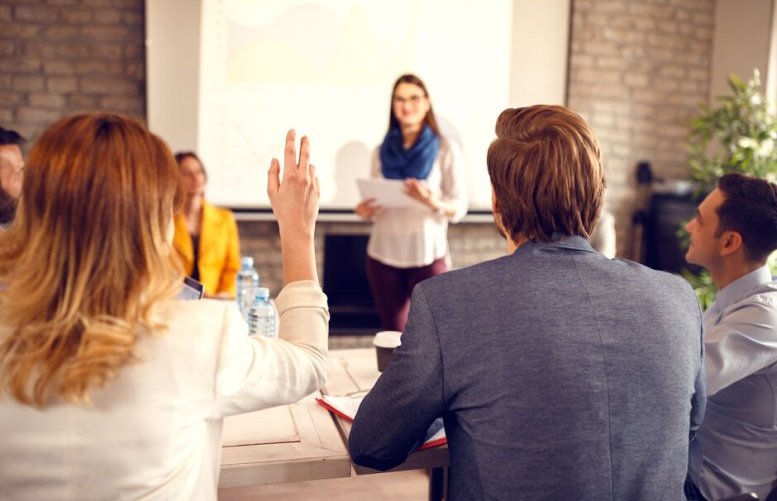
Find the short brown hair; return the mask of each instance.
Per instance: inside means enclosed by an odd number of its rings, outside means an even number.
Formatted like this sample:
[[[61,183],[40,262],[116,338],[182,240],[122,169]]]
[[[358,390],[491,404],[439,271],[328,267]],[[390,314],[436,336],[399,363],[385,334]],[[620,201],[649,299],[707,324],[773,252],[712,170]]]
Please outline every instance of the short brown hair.
[[[725,197],[723,202],[717,209],[719,224],[716,233],[718,237],[725,231],[735,231],[741,234],[745,255],[750,262],[764,262],[777,247],[777,185],[764,180],[736,173],[725,175],[718,180],[717,186]]]
[[[507,109],[500,114],[496,123],[497,139],[490,145],[487,156],[488,171],[501,213],[501,221],[505,231],[513,241],[521,234],[531,240],[552,241],[554,233],[589,237],[599,217],[605,186],[605,182],[599,145],[592,131],[580,116],[561,106],[537,105],[523,108]]]
[[[6,129],[0,126],[0,146],[11,145],[15,145],[22,146],[26,141],[19,133],[15,131],[10,129]]]

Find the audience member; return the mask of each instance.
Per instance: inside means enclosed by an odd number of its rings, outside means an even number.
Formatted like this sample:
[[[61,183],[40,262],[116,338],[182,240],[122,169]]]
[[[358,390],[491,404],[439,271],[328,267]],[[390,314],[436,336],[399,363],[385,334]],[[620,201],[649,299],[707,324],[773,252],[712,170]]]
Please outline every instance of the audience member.
[[[588,125],[577,115],[560,106],[535,106],[503,111],[496,123],[497,138],[488,149],[487,164],[493,189],[493,210],[497,227],[507,240],[508,256],[447,273],[423,282],[414,289],[408,324],[394,358],[361,405],[350,433],[349,450],[355,463],[385,471],[402,462],[436,418],[443,416],[450,452],[449,500],[491,499],[660,500],[682,498],[690,435],[699,426],[704,408],[701,317],[695,295],[685,280],[626,261],[609,259],[594,251],[587,240],[599,216],[605,183],[598,143]]]
[[[458,222],[465,214],[467,209],[465,185],[461,156],[455,144],[441,136],[426,87],[416,75],[405,74],[398,78],[393,87],[390,110],[389,128],[382,145],[374,152],[371,177],[403,180],[407,194],[423,204],[416,207],[384,208],[376,204],[374,199],[363,200],[354,210],[362,219],[374,221],[367,249],[367,275],[382,328],[403,331],[406,321],[413,287],[421,281],[446,271],[449,267],[447,232],[448,222]]]
[[[762,500],[775,487],[777,479],[777,404],[775,399],[777,386],[777,286],[766,263],[767,258],[777,247],[777,185],[758,179],[736,174],[722,176],[717,186],[699,206],[695,218],[685,226],[691,238],[685,260],[706,268],[719,291],[715,302],[704,314],[705,339],[704,343],[707,380],[708,406],[704,421],[691,447],[689,498],[715,500],[746,492],[755,492]]]
[[[1,497],[18,500],[81,499],[148,499],[215,500],[219,474],[221,426],[223,416],[293,402],[316,390],[325,380],[328,309],[317,279],[313,240],[320,188],[308,163],[308,140],[302,137],[298,162],[293,130],[286,139],[283,181],[279,179],[280,164],[274,159],[268,175],[268,194],[279,225],[286,285],[277,297],[281,339],[251,338],[234,302],[176,300],[183,280],[172,246],[172,218],[181,187],[179,169],[165,144],[133,119],[102,113],[70,116],[47,128],[31,151],[16,223],[0,237],[0,393],[0,428],[3,432],[0,472]]]
[[[14,218],[17,204],[21,191],[24,174],[24,161],[20,147],[24,142],[22,136],[15,131],[0,127],[0,228],[5,228]]]
[[[174,244],[183,262],[185,273],[202,283],[206,296],[225,297],[235,297],[235,278],[240,266],[240,256],[238,231],[234,216],[231,211],[215,207],[207,202],[204,197],[207,174],[201,161],[194,152],[187,151],[174,154],[181,172],[184,191],[184,201],[182,209],[176,214]]]

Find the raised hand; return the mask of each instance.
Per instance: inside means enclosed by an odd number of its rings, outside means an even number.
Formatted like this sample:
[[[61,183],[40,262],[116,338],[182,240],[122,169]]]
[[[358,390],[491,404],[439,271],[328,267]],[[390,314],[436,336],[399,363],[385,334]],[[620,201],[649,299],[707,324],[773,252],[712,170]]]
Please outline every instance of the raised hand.
[[[273,157],[268,173],[267,191],[270,199],[271,205],[279,226],[284,267],[284,283],[299,280],[318,280],[313,243],[316,217],[318,213],[320,190],[314,166],[309,163],[309,139],[303,136],[300,142],[299,159],[297,155],[295,130],[290,130],[286,137],[282,181],[280,174],[280,162]]]
[[[301,137],[299,159],[297,159],[295,136],[295,130],[290,130],[286,137],[284,157],[283,180],[280,180],[280,162],[273,157],[268,174],[268,193],[273,211],[281,228],[290,227],[312,234],[319,207],[319,182],[315,174],[315,167],[309,163],[309,142],[307,136]]]

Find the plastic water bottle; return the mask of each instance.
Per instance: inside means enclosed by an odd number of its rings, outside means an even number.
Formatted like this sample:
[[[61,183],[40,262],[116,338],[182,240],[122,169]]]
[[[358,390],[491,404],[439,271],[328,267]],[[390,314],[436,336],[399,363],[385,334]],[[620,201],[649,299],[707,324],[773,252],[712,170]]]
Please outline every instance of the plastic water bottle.
[[[260,283],[259,276],[254,267],[254,262],[252,257],[244,255],[241,259],[241,267],[236,276],[236,299],[240,312],[247,321],[249,310],[254,298],[253,296],[254,290]]]
[[[254,299],[251,305],[248,318],[249,330],[249,335],[260,335],[266,337],[275,337],[276,310],[269,301],[269,288],[258,287],[254,289]]]

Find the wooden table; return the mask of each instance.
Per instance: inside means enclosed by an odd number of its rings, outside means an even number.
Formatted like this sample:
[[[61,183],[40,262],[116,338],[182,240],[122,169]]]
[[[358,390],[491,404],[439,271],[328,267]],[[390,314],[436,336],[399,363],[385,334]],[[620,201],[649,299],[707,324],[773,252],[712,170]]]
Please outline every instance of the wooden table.
[[[367,393],[374,385],[380,374],[377,369],[376,351],[372,348],[365,349],[335,350],[329,352],[328,363],[328,381],[322,392],[329,395],[354,395]],[[449,464],[448,447],[444,446],[418,451],[411,453],[405,462],[390,471],[397,471],[415,469],[430,469],[430,481],[429,500],[441,500],[444,495],[447,468]],[[343,440],[347,444],[352,424],[347,420],[333,415]],[[357,474],[381,473],[379,471],[354,464],[354,469]]]
[[[249,485],[260,485],[332,478],[347,477],[351,476],[351,462],[342,438],[329,413],[315,401],[316,393],[297,403],[228,417],[224,421],[224,431],[222,439],[222,460],[219,487],[235,487]]]
[[[228,417],[224,421],[224,431],[222,439],[222,460],[219,487],[224,488],[345,477],[351,476],[352,467],[356,474],[371,474],[379,471],[352,464],[347,451],[347,442],[351,427],[350,422],[333,415],[315,401],[316,393],[297,403]],[[367,393],[379,378],[374,348],[330,351],[328,361],[328,382],[322,393],[330,395],[349,395]],[[429,499],[438,500],[443,499],[448,461],[448,447],[442,446],[411,453],[406,461],[392,470],[431,469]]]

